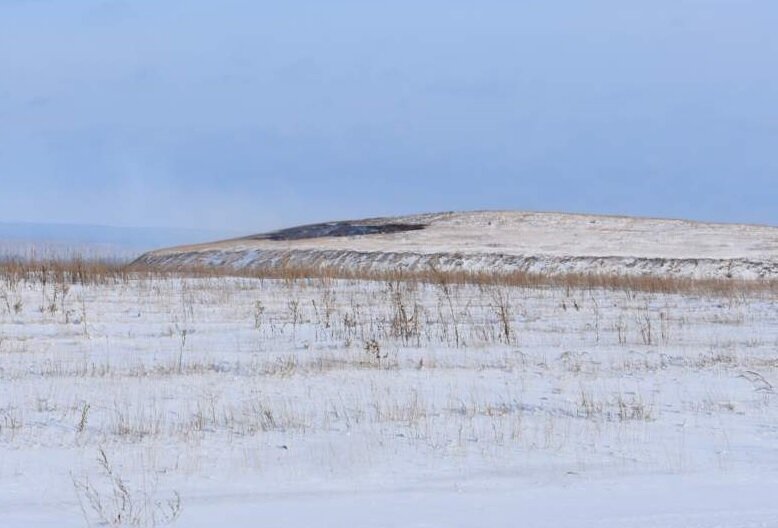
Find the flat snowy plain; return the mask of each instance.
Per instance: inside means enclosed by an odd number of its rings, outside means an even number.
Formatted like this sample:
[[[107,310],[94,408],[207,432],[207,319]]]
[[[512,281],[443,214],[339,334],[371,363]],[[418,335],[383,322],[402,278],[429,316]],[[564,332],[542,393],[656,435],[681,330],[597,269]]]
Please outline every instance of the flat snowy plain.
[[[286,281],[237,278],[138,278],[85,286],[26,280],[0,282],[0,526],[5,528],[131,525],[312,527],[769,527],[778,526],[778,395],[778,298],[769,292],[656,294],[636,291],[315,280]]]

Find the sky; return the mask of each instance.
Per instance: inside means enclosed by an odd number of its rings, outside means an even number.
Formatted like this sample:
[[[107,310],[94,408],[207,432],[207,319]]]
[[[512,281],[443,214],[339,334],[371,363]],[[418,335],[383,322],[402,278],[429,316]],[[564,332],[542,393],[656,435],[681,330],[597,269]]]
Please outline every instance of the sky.
[[[305,1],[209,0],[0,0],[0,222],[40,222],[212,229],[254,232],[307,222],[434,211],[485,209],[543,210],[675,217],[725,222],[778,223],[778,3],[773,0],[480,0]]]

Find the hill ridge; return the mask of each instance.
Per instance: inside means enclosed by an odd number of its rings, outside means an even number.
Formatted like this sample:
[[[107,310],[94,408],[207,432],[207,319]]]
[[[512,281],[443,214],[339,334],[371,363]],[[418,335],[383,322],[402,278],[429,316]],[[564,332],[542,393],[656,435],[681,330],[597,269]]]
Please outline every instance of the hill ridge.
[[[136,262],[156,266],[220,266],[241,269],[266,268],[288,263],[304,266],[332,266],[385,271],[395,269],[415,270],[436,268],[475,271],[528,271],[540,273],[602,273],[626,275],[663,275],[698,278],[734,278],[751,279],[778,277],[778,228],[758,225],[705,223],[684,220],[511,211],[473,211],[436,213],[309,224],[225,241],[163,249],[144,254]]]

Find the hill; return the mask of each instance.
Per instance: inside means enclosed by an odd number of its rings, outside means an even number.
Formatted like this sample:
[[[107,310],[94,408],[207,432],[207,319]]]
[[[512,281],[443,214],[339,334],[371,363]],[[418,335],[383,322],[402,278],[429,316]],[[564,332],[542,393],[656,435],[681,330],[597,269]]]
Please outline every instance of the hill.
[[[680,277],[757,279],[778,277],[778,228],[768,226],[706,223],[679,220],[553,213],[499,211],[495,212],[455,212],[332,222],[295,227],[278,231],[211,243],[176,247],[145,253],[136,262],[143,264],[169,266],[216,266],[240,269],[259,269],[285,264],[304,266],[323,266],[380,271],[396,269],[421,270],[434,266],[438,269],[452,270],[554,273],[592,273],[630,275],[656,275]]]

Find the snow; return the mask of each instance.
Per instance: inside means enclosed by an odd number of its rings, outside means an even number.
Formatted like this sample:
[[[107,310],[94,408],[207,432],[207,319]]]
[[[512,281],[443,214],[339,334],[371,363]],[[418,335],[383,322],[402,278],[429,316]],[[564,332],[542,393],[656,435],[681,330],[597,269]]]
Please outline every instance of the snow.
[[[259,519],[271,526],[309,526],[314,518],[316,526],[336,528],[346,526],[414,527],[477,527],[512,528],[520,525],[541,528],[663,528],[680,525],[686,528],[751,527],[775,527],[778,509],[772,502],[778,481],[766,487],[764,482],[748,481],[733,483],[683,476],[675,478],[625,478],[619,481],[590,481],[570,477],[563,485],[547,486],[511,479],[443,486],[438,488],[406,489],[361,492],[354,491],[310,497],[302,508],[298,507],[293,496],[254,496],[250,506],[234,501],[224,501],[196,507],[196,513],[186,518],[189,526],[208,526],[212,519],[219,518],[231,526],[251,526]]]
[[[314,225],[240,239],[160,250],[142,256],[140,262],[159,265],[210,265],[246,268],[270,267],[282,262],[306,266],[317,265],[343,266],[375,270],[408,269],[429,269],[430,263],[441,269],[524,271],[540,273],[595,273],[669,276],[703,278],[735,278],[750,279],[778,277],[778,228],[766,226],[704,223],[675,220],[549,213],[501,212],[470,212],[433,214]],[[325,236],[332,232],[345,233],[396,225],[426,226],[419,230],[357,236]],[[294,235],[289,240],[277,235],[290,233]]]
[[[63,288],[53,284],[0,282],[0,527],[97,527],[101,518],[84,489],[89,484],[110,518],[117,487],[98,460],[102,449],[114,475],[126,485],[139,524],[163,524],[169,502],[180,495],[178,526],[359,526],[738,527],[775,526],[778,519],[778,414],[774,391],[778,378],[778,300],[768,292],[714,296],[611,291],[396,284],[355,281],[278,281],[234,278],[142,279],[112,284]]]

